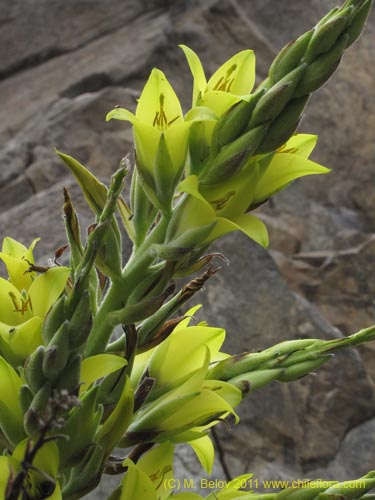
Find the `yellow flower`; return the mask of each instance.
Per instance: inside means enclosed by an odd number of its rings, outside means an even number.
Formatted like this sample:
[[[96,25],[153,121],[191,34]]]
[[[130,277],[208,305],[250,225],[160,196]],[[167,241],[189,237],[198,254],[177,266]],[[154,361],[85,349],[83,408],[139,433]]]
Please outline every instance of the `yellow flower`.
[[[42,344],[41,331],[43,321],[53,303],[58,299],[65,287],[70,271],[67,267],[54,267],[41,274],[37,275],[35,271],[28,274],[28,270],[34,261],[32,251],[38,239],[34,241],[28,249],[18,242],[10,238],[5,238],[0,256],[6,265],[10,281],[0,277],[0,352],[13,364],[22,364],[24,361],[37,346]]]
[[[210,362],[227,356],[219,351],[225,336],[224,330],[203,325],[188,327],[189,318],[178,325],[167,340],[152,350],[151,354],[147,353],[148,359],[142,354],[135,362],[135,373],[131,383],[136,386],[140,372],[145,368],[149,376],[155,379],[155,384],[148,396],[146,404],[135,413],[122,444],[127,446],[134,439],[141,441],[150,437],[156,442],[168,439],[179,442],[187,442],[205,437],[208,428],[214,425],[219,417],[224,417],[231,412],[237,418],[233,408],[238,405],[242,398],[241,392],[226,382],[205,379]],[[211,447],[204,439],[195,450],[207,467],[211,469]],[[171,374],[174,375],[171,383]]]
[[[6,266],[10,282],[20,291],[24,289],[27,290],[31,284],[33,279],[36,275],[35,272],[29,273],[27,272],[31,265],[34,264],[33,250],[36,244],[41,238],[35,238],[28,249],[21,243],[7,236],[3,241],[2,250],[0,253],[0,257]]]
[[[186,57],[194,79],[192,106],[202,106],[212,109],[218,117],[235,104],[241,100],[248,100],[255,81],[255,56],[253,50],[244,50],[238,53],[224,63],[212,76],[207,82],[202,64],[196,53],[191,49],[184,45],[180,45]]]
[[[203,241],[195,241],[196,246],[212,242],[221,236],[235,230],[240,230],[259,244],[265,247],[269,244],[267,230],[263,222],[254,215],[247,213],[249,209],[264,201],[291,183],[295,179],[308,175],[328,173],[328,169],[308,159],[317,141],[317,136],[305,134],[296,134],[281,148],[271,155],[258,155],[251,159],[245,167],[225,181],[212,186],[200,185],[198,176],[193,175],[189,176],[180,183],[179,190],[189,195],[176,209],[171,222],[172,229],[168,239],[177,243],[180,236],[188,231],[192,232],[199,227],[207,227],[214,226],[207,236],[205,234]]]
[[[138,170],[141,176],[146,193],[157,206],[163,206],[166,200],[170,201],[173,195],[174,189],[179,180],[186,161],[188,141],[189,122],[184,120],[180,103],[176,94],[162,71],[153,69],[139,99],[135,114],[123,108],[116,108],[107,114],[106,120],[117,119],[132,122],[135,144]]]

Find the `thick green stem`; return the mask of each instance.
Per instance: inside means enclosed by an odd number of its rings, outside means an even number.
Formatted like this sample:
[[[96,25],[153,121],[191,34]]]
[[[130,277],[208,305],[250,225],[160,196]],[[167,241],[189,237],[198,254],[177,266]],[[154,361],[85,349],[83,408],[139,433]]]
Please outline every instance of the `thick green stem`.
[[[90,356],[104,352],[113,331],[114,326],[109,319],[109,313],[120,309],[124,307],[130,294],[138,283],[147,276],[148,270],[154,259],[150,252],[150,247],[155,243],[159,243],[164,241],[165,235],[169,220],[166,218],[162,218],[158,225],[154,229],[150,235],[133,255],[125,267],[121,279],[112,282],[110,287],[94,319],[92,329],[88,339],[85,351],[85,356]]]

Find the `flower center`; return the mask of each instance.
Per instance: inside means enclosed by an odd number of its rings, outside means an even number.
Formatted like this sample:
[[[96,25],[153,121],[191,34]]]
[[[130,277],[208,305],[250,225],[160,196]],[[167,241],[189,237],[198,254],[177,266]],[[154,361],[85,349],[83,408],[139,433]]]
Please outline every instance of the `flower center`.
[[[165,98],[163,93],[161,93],[159,97],[159,110],[156,111],[155,117],[152,125],[162,131],[166,130],[172,123],[176,121],[179,117],[178,115],[174,118],[172,120],[168,121],[166,114],[164,110],[164,104]]]
[[[31,297],[27,295],[26,291],[24,290],[23,289],[22,294],[21,302],[20,304],[17,298],[13,292],[9,292],[9,295],[11,299],[15,309],[14,308],[13,312],[20,312],[23,317],[25,315],[24,314],[30,310],[32,312],[33,308],[32,307]]]
[[[232,75],[235,71],[237,67],[237,64],[233,64],[227,71],[225,77],[221,77],[213,88],[213,90],[218,90],[226,92],[230,92],[230,89],[232,84],[234,80],[234,76],[233,78]]]

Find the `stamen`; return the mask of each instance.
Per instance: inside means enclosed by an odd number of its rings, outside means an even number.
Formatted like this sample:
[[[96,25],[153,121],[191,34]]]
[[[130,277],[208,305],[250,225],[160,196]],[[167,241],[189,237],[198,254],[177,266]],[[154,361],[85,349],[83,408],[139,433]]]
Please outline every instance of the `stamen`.
[[[229,191],[223,198],[216,200],[212,200],[210,203],[216,211],[223,209],[229,201],[236,193],[235,191]]]
[[[15,311],[19,311],[20,309],[19,310],[17,299],[14,293],[10,291],[9,294],[10,297],[12,301],[15,308]]]
[[[169,121],[167,125],[169,126],[176,121],[179,117],[178,114],[177,116],[170,121]]]
[[[161,93],[159,97],[159,110],[155,112],[155,117],[153,121],[153,126],[157,127],[159,130],[163,131],[166,129],[180,117],[178,115],[170,121],[168,121],[166,114],[164,110],[164,105],[165,97],[163,93]]]
[[[220,88],[221,82],[223,81],[223,77],[221,77],[213,88],[213,90],[219,90]]]
[[[157,111],[153,122],[153,126],[155,126],[159,123],[158,122],[159,111]]]
[[[225,78],[223,77],[220,78],[214,87],[213,90],[218,90],[226,92],[230,92],[230,88],[234,80],[234,78],[230,78],[233,73],[236,69],[238,64],[234,64],[227,70]]]
[[[13,312],[20,312],[22,316],[30,310],[32,313],[33,309],[31,300],[31,296],[27,297],[27,294],[25,290],[22,291],[23,298],[21,298],[21,305],[19,305],[17,298],[13,292],[9,292],[9,295],[11,299],[15,309],[14,308]]]

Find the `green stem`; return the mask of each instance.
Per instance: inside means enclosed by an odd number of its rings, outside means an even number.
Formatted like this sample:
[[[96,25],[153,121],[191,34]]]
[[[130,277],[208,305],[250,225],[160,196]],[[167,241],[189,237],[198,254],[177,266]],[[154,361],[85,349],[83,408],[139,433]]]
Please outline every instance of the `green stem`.
[[[129,260],[123,271],[122,276],[119,280],[113,280],[109,289],[94,319],[92,328],[87,343],[85,351],[85,357],[90,356],[104,352],[113,331],[114,325],[109,320],[109,313],[115,311],[124,307],[130,294],[138,283],[145,277],[154,258],[150,253],[151,244],[163,242],[165,237],[166,230],[169,222],[169,218],[162,218],[159,223]]]

